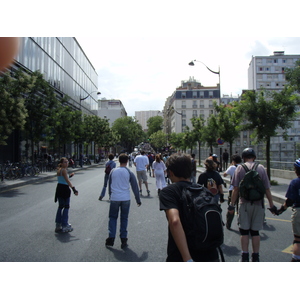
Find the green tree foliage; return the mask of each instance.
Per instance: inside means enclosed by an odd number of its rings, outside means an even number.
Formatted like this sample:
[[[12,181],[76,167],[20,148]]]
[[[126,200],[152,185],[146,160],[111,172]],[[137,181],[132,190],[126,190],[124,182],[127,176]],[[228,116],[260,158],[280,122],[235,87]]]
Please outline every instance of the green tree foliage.
[[[163,118],[160,116],[153,116],[155,117],[150,117],[147,121],[148,132],[147,132],[149,137],[154,133],[162,130],[163,126]]]
[[[57,108],[60,104],[55,94],[53,89],[43,77],[43,75],[39,71],[33,72],[31,76],[32,84],[31,88],[29,92],[26,96],[25,105],[28,113],[24,130],[25,136],[31,143],[32,157],[34,158],[33,152],[34,150],[34,144],[40,141],[48,139],[53,136],[53,130],[52,126],[53,122],[51,120],[55,119],[55,115],[57,111]]]
[[[157,152],[167,144],[167,135],[161,130],[153,133],[150,137],[151,141],[151,145],[155,148]]]
[[[1,105],[0,112],[0,145],[7,145],[6,140],[13,130],[18,129],[23,129],[25,124],[27,115],[27,111],[25,107],[25,94],[28,93],[31,87],[31,83],[30,76],[26,74],[21,71],[17,71],[16,73],[12,74],[9,72],[4,73],[0,78],[0,101]]]
[[[185,150],[186,148],[190,149],[191,154],[193,151],[193,149],[197,143],[197,136],[193,130],[190,130],[188,126],[187,127],[186,125],[185,130],[183,137],[183,142]]]
[[[229,150],[230,158],[232,155],[232,146],[235,139],[239,137],[240,131],[240,126],[242,119],[241,120],[242,115],[240,110],[238,109],[236,104],[234,103],[229,104],[231,105],[214,105],[217,113],[216,117],[217,119],[219,134],[219,138],[223,138],[222,139],[230,144],[230,152]]]
[[[198,144],[199,162],[200,165],[201,159],[201,145],[203,136],[204,124],[205,120],[201,117],[197,118],[192,118],[191,121],[193,126],[193,130],[195,137],[195,138]]]
[[[112,126],[112,130],[120,136],[120,143],[122,147],[124,147],[125,150],[129,152],[133,151],[135,145],[136,145],[142,142],[145,138],[145,134],[143,130],[142,131],[142,127],[133,117],[129,117],[127,116],[118,119],[114,122]]]
[[[272,92],[268,94],[264,91],[260,91],[256,92],[252,91],[248,91],[243,94],[242,100],[239,105],[239,108],[244,117],[247,122],[242,126],[242,130],[253,130],[251,137],[255,139],[255,142],[265,141],[266,145],[267,172],[270,179],[270,140],[272,136],[276,136],[277,134],[276,130],[281,128],[285,137],[287,137],[287,130],[292,127],[292,122],[295,118],[297,114],[296,110],[298,105],[300,104],[300,100],[299,96],[293,93],[293,89],[287,86],[280,92]]]
[[[290,84],[299,94],[300,92],[300,60],[298,60],[297,62],[296,60],[295,67],[293,68],[286,68],[285,71],[285,75],[287,82],[288,80]]]
[[[203,141],[210,147],[210,151],[212,154],[213,150],[213,147],[215,147],[217,146],[217,142],[216,142],[219,137],[219,128],[218,121],[215,115],[211,114],[207,120],[207,124],[203,129]]]
[[[183,141],[184,133],[178,133],[172,132],[169,137],[169,141],[172,146],[172,150],[180,150],[184,149]]]

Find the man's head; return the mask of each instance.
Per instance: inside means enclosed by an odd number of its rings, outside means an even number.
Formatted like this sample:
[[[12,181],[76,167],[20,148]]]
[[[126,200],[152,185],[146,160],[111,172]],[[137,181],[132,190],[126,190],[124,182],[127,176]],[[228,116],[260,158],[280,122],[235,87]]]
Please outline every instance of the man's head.
[[[141,151],[141,155],[144,155],[145,153],[145,151]]]
[[[125,154],[120,154],[119,156],[119,160],[120,164],[126,164],[128,161],[128,156]]]
[[[299,158],[295,161],[294,166],[295,173],[298,175],[296,176],[300,176],[300,158]]]
[[[176,182],[178,178],[183,178],[189,181],[192,173],[192,163],[190,155],[182,154],[173,154],[167,159],[166,164],[168,175],[172,182]]]
[[[235,164],[239,164],[243,161],[242,160],[240,156],[235,154],[235,155],[232,156],[231,161]]]
[[[244,161],[246,161],[250,159],[251,160],[253,159],[254,160],[256,159],[256,155],[254,150],[251,148],[245,148],[242,153],[242,157]]]

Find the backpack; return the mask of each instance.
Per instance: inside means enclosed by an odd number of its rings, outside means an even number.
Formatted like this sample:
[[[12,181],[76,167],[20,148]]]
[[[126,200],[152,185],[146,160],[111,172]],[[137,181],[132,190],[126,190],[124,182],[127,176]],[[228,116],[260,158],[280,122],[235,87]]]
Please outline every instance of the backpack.
[[[207,181],[207,189],[214,195],[218,194],[218,190],[217,185],[214,179],[212,178],[208,178]]]
[[[181,217],[183,221],[186,236],[189,247],[201,251],[205,251],[218,248],[221,255],[222,261],[225,261],[222,251],[220,247],[223,243],[224,237],[222,215],[222,210],[219,204],[215,201],[214,197],[208,189],[201,185],[197,184],[192,184],[191,186],[182,188],[182,196],[181,198],[183,206],[183,211]]]
[[[253,203],[255,201],[263,201],[266,190],[263,182],[259,174],[256,170],[259,164],[257,163],[256,162],[250,171],[247,166],[245,164],[241,164],[244,169],[246,173],[244,177],[241,181],[239,185],[239,190],[240,196],[246,200],[250,201]]]
[[[105,174],[109,175],[112,169],[111,166],[111,164],[107,164],[106,168],[105,169]]]

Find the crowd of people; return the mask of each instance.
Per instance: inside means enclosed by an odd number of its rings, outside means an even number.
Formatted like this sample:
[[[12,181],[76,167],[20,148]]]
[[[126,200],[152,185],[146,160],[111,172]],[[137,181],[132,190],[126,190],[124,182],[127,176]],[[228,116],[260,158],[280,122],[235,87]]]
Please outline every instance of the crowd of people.
[[[201,261],[205,262],[220,261],[218,252],[216,248],[203,251],[192,247],[193,243],[189,241],[191,234],[187,232],[187,221],[183,216],[184,206],[182,200],[182,191],[187,188],[201,185],[207,189],[215,203],[221,205],[224,201],[223,187],[225,183],[218,169],[217,155],[212,154],[204,161],[205,171],[196,178],[197,163],[194,155],[175,153],[170,156],[157,154],[141,152],[134,157],[122,153],[118,158],[119,162],[118,168],[114,160],[114,155],[110,154],[105,166],[104,185],[98,200],[103,200],[108,185],[108,191],[110,203],[108,227],[108,237],[105,243],[106,247],[112,247],[115,241],[117,228],[117,222],[120,210],[120,230],[121,248],[127,247],[128,235],[127,229],[130,204],[130,188],[132,189],[137,205],[141,206],[141,198],[144,186],[148,196],[150,196],[147,173],[155,178],[157,191],[160,203],[160,210],[165,212],[169,231],[166,261],[177,261],[188,262]],[[226,170],[222,173],[224,177],[231,176],[228,200],[228,207],[226,215],[226,228],[230,230],[233,219],[236,214],[240,233],[241,255],[240,262],[259,262],[260,238],[259,232],[263,227],[265,215],[265,208],[264,197],[267,197],[270,212],[274,215],[282,214],[288,207],[293,207],[292,226],[294,236],[292,261],[300,262],[300,197],[299,193],[300,187],[300,159],[296,161],[294,165],[297,178],[291,181],[286,195],[287,199],[279,210],[274,206],[270,189],[270,182],[264,167],[256,162],[256,154],[252,148],[245,148],[240,156],[236,154],[232,156],[230,165],[225,161]],[[69,232],[74,230],[68,222],[68,215],[70,200],[70,187],[77,196],[77,191],[70,181],[67,175],[68,159],[62,157],[57,172],[58,181],[55,198],[58,203],[58,208],[56,216],[56,232]],[[256,199],[246,196],[243,184],[251,171],[255,171],[263,188],[263,192]],[[127,166],[130,160],[136,168],[136,176]],[[250,256],[250,241],[252,247]],[[172,184],[168,184],[171,180]]]

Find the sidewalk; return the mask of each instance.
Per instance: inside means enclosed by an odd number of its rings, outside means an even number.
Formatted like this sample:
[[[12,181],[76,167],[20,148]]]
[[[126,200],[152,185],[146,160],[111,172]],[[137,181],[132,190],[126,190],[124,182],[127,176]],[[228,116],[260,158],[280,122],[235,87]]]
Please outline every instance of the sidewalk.
[[[52,178],[56,176],[56,171],[51,171],[47,172],[43,172],[36,176],[25,176],[22,178],[11,180],[9,180],[5,179],[2,183],[0,180],[0,192],[11,188],[18,187],[29,184],[38,182]],[[73,168],[69,167],[68,170],[69,173],[81,171],[88,168],[101,166],[105,164],[105,162],[104,161],[97,164],[93,163],[90,165],[83,165],[83,168],[79,167]]]

